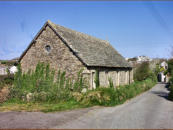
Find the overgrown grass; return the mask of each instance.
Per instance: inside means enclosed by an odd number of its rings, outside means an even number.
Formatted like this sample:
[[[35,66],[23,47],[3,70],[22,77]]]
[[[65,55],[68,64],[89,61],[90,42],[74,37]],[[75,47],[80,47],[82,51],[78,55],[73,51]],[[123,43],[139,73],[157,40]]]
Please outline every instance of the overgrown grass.
[[[7,75],[0,75],[0,91],[3,87],[7,86],[12,85],[14,81],[14,75],[13,74],[9,74]]]
[[[56,104],[54,103],[40,103],[26,102],[22,102],[18,100],[16,101],[12,100],[8,100],[8,101],[2,104],[0,104],[0,111],[21,111],[38,112],[36,111],[48,112],[61,111],[74,109],[78,108],[82,108],[86,107],[86,105],[82,105],[75,101],[76,100],[72,100],[65,102],[61,102]]]
[[[150,79],[146,79],[145,81],[132,83],[132,84],[124,86],[120,86],[117,88],[104,88],[100,87],[94,90],[89,90],[87,93],[73,92],[72,97],[70,100],[62,101],[54,103],[56,102],[31,102],[24,101],[14,98],[11,99],[4,103],[0,105],[0,111],[34,111],[51,112],[56,111],[69,110],[78,108],[82,108],[89,107],[97,105],[104,106],[115,106],[123,103],[129,99],[130,99],[138,95],[143,92],[147,91],[148,90],[154,86],[156,82]]]
[[[156,81],[154,81],[151,79],[146,79],[146,80],[139,82],[140,81],[131,84],[129,85],[122,86],[115,88],[101,88],[101,87],[91,91],[88,91],[88,92],[84,94],[80,94],[80,93],[74,95],[75,99],[82,104],[89,105],[96,105],[109,106],[113,106],[124,103],[125,101],[134,97],[139,94],[148,90],[153,87],[156,83]]]
[[[85,81],[82,77],[81,70],[78,74],[77,78],[75,80],[73,79],[67,78],[65,72],[58,71],[58,75],[55,76],[55,71],[50,69],[49,65],[46,65],[40,62],[36,67],[35,71],[23,74],[19,64],[18,71],[15,75],[14,79],[14,83],[10,89],[10,97],[8,101],[0,105],[0,111],[10,110],[19,111],[42,111],[46,112],[66,110],[77,108],[81,108],[86,107],[97,105],[104,106],[113,106],[124,103],[126,100],[130,99],[154,86],[156,82],[155,78],[150,77],[142,81],[136,81],[129,85],[121,86],[114,88],[113,82],[111,78],[109,80],[109,84],[108,88],[98,87],[94,90],[89,90],[85,93],[81,93],[81,90],[85,87],[87,88]],[[29,99],[27,98],[29,94]]]
[[[11,98],[15,98],[19,100],[25,100],[23,101],[29,100],[35,102],[43,102],[54,103],[71,100],[73,98],[71,93],[74,91],[80,92],[82,88],[87,87],[84,83],[84,79],[82,78],[81,71],[78,73],[78,77],[74,80],[66,77],[66,73],[59,70],[57,76],[55,76],[55,70],[50,70],[50,69],[49,65],[45,65],[44,63],[38,63],[34,72],[28,71],[30,72],[22,74],[22,71],[19,64],[18,71],[15,75],[14,82],[14,84],[10,91],[10,96]]]

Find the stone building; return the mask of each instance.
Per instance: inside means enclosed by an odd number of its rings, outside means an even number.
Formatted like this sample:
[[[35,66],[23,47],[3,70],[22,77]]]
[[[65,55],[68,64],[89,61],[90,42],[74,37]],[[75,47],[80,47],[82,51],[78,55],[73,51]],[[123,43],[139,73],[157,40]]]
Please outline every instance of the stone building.
[[[51,68],[53,68],[56,70],[61,70],[66,71],[67,76],[72,77],[76,75],[79,71],[79,70],[83,69],[82,74],[87,80],[91,88],[95,88],[95,82],[94,82],[96,70],[100,71],[99,72],[100,86],[108,86],[109,82],[109,78],[112,78],[115,87],[121,85],[130,84],[133,80],[133,72],[132,68],[126,60],[106,41],[102,40],[96,38],[83,33],[72,30],[55,24],[48,20],[34,38],[26,49],[21,56],[19,60],[23,72],[27,72],[29,69],[33,70],[36,66],[39,61],[49,63]]]

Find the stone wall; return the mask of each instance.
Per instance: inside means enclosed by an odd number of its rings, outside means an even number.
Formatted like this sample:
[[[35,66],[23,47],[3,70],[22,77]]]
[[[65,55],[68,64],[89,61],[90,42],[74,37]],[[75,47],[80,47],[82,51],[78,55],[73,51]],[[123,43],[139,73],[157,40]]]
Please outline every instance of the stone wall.
[[[99,70],[99,74],[100,86],[104,87],[108,87],[109,85],[109,78],[111,78],[113,82],[115,88],[116,87],[122,85],[127,85],[133,82],[133,71],[132,69],[116,68],[110,69],[112,68],[97,68],[89,70],[93,72],[92,76],[93,74],[93,76],[90,77],[94,78],[90,80],[94,80],[95,78],[95,70],[97,69]],[[90,86],[92,86],[95,84],[91,82],[90,81]],[[92,88],[94,88],[93,86]]]
[[[29,69],[34,70],[36,66],[39,61],[42,62],[49,63],[51,68],[55,69],[57,72],[59,69],[63,71],[64,69],[66,72],[67,76],[72,77],[77,74],[80,70],[81,69],[86,69],[86,67],[79,61],[77,57],[73,55],[73,54],[70,50],[59,38],[53,31],[49,26],[46,26],[44,30],[38,37],[36,40],[36,41],[30,48],[21,60],[20,63],[21,63],[21,67],[23,72],[27,72]],[[45,47],[47,46],[48,44],[50,47],[50,51],[46,51]]]
[[[130,78],[130,83],[134,82],[133,78],[134,74],[133,75],[133,70],[134,69],[130,70],[130,76],[129,74]]]

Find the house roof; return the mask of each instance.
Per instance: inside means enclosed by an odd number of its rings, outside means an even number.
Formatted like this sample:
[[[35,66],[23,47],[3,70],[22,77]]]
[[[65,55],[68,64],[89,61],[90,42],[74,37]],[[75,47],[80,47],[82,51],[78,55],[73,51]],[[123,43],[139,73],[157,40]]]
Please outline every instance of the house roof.
[[[44,28],[47,25],[49,25],[54,31],[65,43],[74,53],[85,65],[90,66],[110,67],[126,67],[128,68],[132,66],[110,45],[110,43],[104,40],[99,39],[92,36],[66,28],[62,26],[55,24],[48,20],[42,28]],[[24,52],[21,56],[19,60],[19,62],[31,45],[34,40],[37,36],[33,39],[33,40],[29,46]],[[41,32],[42,29],[39,31]],[[39,35],[39,34],[40,33],[36,34]]]

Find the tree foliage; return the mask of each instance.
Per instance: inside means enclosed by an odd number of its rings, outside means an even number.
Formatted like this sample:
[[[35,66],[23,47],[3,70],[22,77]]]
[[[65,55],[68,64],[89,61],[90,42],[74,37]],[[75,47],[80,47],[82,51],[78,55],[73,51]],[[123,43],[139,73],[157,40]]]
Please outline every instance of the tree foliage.
[[[173,58],[169,60],[168,61],[168,71],[171,76],[173,73]]]
[[[134,74],[134,80],[136,81],[140,81],[144,80],[148,78],[153,78],[151,79],[156,80],[156,75],[151,71],[149,67],[149,63],[148,62],[144,62],[140,64],[140,65],[136,70]]]

